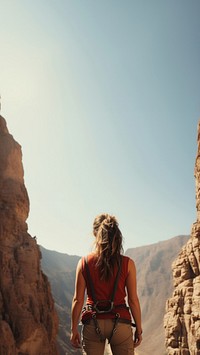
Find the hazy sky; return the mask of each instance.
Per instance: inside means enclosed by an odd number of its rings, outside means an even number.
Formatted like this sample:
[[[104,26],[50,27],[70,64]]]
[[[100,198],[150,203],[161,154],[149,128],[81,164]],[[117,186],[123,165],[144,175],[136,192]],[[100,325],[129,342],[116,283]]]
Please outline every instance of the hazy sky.
[[[200,0],[194,0],[61,0],[0,0],[1,19],[0,24],[1,49],[0,62],[0,92],[2,96],[2,115],[6,119],[9,131],[22,146],[26,185],[30,200],[29,231],[32,236],[37,236],[38,243],[47,248],[70,254],[82,255],[89,251],[93,241],[92,226],[94,217],[103,211],[117,216],[125,240],[124,249],[153,243],[181,234],[189,234],[192,223],[196,220],[194,168],[196,149],[197,124],[200,117],[200,20]]]

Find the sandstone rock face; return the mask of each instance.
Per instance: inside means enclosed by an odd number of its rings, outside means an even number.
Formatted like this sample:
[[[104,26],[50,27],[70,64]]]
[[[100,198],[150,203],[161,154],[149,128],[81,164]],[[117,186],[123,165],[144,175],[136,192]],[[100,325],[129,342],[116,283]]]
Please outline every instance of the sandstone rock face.
[[[190,238],[179,254],[178,258],[173,262],[172,267],[175,288],[172,297],[167,302],[164,320],[167,353],[170,355],[200,355],[200,125],[199,123],[198,132],[198,149],[195,167],[196,191],[197,221],[193,224]]]
[[[4,118],[0,115],[0,354],[3,355],[53,355],[57,354],[56,341],[58,322],[56,313],[54,309],[54,304],[48,280],[41,270],[40,264],[41,254],[35,238],[33,238],[28,234],[26,221],[29,211],[29,201],[27,192],[24,184],[21,147],[13,138],[9,133]]]

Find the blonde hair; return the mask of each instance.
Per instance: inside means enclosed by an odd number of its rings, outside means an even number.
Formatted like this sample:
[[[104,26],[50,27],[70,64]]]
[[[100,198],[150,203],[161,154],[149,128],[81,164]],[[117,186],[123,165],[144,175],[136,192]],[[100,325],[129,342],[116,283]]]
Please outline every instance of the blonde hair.
[[[100,271],[100,275],[101,279],[106,280],[113,276],[113,273],[115,264],[119,265],[120,259],[120,255],[123,251],[122,242],[123,238],[120,230],[118,224],[116,217],[108,214],[101,214],[96,217],[93,224],[93,233],[96,238],[95,241],[95,252],[97,256],[97,261],[96,265]]]

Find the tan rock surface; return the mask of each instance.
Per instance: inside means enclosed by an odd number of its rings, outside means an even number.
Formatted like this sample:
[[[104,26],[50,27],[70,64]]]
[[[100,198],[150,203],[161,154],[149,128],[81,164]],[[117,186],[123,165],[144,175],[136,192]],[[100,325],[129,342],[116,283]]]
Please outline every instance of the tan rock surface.
[[[9,133],[4,118],[0,115],[0,354],[13,355],[18,354],[23,355],[53,355],[57,354],[56,345],[56,339],[58,323],[57,316],[54,309],[54,304],[48,280],[41,270],[40,264],[41,254],[35,238],[33,238],[28,234],[26,221],[29,211],[29,201],[27,192],[24,183],[24,175],[22,163],[22,155],[20,146]]]
[[[198,132],[198,149],[195,167],[196,187],[196,195],[197,221],[193,224],[190,238],[179,254],[179,255],[172,265],[172,269],[175,289],[171,298],[167,301],[166,310],[164,321],[167,353],[170,355],[200,355],[200,125],[199,123]]]

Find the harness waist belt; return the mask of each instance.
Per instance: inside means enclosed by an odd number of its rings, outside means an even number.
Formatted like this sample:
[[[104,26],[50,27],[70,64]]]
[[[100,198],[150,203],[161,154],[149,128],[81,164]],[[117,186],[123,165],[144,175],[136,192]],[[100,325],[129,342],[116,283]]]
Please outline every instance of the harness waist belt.
[[[126,304],[122,304],[114,305],[114,303],[111,309],[111,307],[108,309],[103,309],[103,308],[99,310],[97,306],[96,308],[96,305],[86,304],[83,309],[82,312],[87,311],[93,311],[99,313],[113,313],[112,311],[116,309],[117,308],[124,308],[128,310],[129,308]]]
[[[136,325],[129,320],[124,318],[118,318],[118,322],[121,323],[129,324],[133,327],[136,327]],[[93,322],[93,318],[88,318],[90,319],[85,320],[83,324],[86,325],[87,325]],[[113,322],[115,322],[115,319],[109,319]]]

